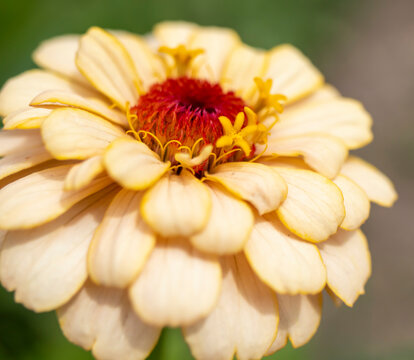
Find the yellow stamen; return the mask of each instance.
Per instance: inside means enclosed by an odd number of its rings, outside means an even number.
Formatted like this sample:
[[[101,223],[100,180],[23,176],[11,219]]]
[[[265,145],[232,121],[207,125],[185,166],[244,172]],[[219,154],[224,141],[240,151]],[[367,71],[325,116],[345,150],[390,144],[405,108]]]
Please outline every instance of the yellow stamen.
[[[204,52],[204,50],[199,48],[195,49],[189,49],[184,45],[182,44],[174,48],[165,46],[161,46],[158,51],[162,53],[166,54],[172,57],[174,61],[174,67],[170,68],[170,72],[177,72],[174,74],[169,75],[175,75],[179,77],[187,74],[187,71],[190,64],[195,58]]]
[[[257,76],[254,80],[256,84],[259,93],[259,97],[256,105],[255,106],[255,110],[258,112],[263,109],[267,108],[272,110],[277,113],[282,113],[287,97],[281,94],[271,94],[271,91],[273,83],[272,79],[268,79],[265,81]]]
[[[175,154],[175,160],[180,163],[183,167],[184,168],[191,168],[197,166],[201,164],[208,159],[212,152],[213,148],[214,147],[210,144],[206,146],[200,151],[200,152],[198,156],[194,157],[192,153],[186,153],[182,152],[178,153]]]

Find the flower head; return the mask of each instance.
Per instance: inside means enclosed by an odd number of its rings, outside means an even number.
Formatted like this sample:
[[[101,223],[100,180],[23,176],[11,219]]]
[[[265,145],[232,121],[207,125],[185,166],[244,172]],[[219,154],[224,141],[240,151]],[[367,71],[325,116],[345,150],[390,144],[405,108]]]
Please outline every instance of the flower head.
[[[62,330],[69,340],[91,351],[97,359],[144,359],[150,354],[164,326],[181,327],[195,359],[257,359],[280,349],[289,339],[295,347],[305,344],[315,333],[322,314],[321,293],[325,290],[350,307],[363,291],[370,274],[370,256],[366,239],[359,228],[369,216],[370,201],[390,207],[397,197],[392,184],[382,173],[362,160],[347,153],[372,141],[371,118],[358,101],[341,97],[333,87],[325,85],[321,73],[296,49],[286,44],[265,52],[244,45],[233,31],[220,28],[205,28],[177,21],[158,24],[149,38],[120,31],[109,32],[95,27],[82,36],[63,36],[42,43],[33,56],[41,70],[31,70],[9,80],[0,91],[0,115],[4,116],[4,128],[0,133],[0,203],[1,284],[15,293],[15,300],[36,311],[57,310]]]

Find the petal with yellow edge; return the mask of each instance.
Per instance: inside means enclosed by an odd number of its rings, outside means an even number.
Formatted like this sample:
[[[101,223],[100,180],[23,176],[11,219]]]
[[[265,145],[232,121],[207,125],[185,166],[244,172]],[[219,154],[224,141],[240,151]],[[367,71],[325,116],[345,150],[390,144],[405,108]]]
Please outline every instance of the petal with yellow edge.
[[[94,282],[104,286],[125,287],[131,283],[136,277],[144,265],[152,250],[155,244],[155,236],[140,215],[140,206],[142,194],[124,189],[119,192],[110,205],[101,224],[95,233],[94,237],[89,250],[88,261],[89,273]]]
[[[197,251],[186,240],[168,238],[170,239],[159,239],[153,251],[138,278],[130,287],[130,299],[135,310],[144,321],[155,326],[178,326],[190,324],[206,316],[212,311],[218,300],[221,286],[221,271],[219,263],[215,258]]]
[[[65,190],[71,191],[72,190],[79,190],[87,185],[100,174],[104,171],[103,161],[102,156],[95,156],[86,160],[85,160],[80,163],[73,166],[70,170],[68,174],[65,179]]]
[[[40,128],[42,123],[51,112],[53,110],[40,108],[30,107],[25,107],[20,110],[18,110],[10,114],[3,119],[4,127],[5,130],[22,129],[33,129]]]
[[[219,301],[217,305],[207,317],[188,327],[183,329],[185,340],[189,344],[192,354],[199,360],[225,360],[232,359],[235,352],[239,360],[260,359],[274,340],[279,322],[278,308],[275,294],[258,279],[243,255],[239,254],[235,256],[223,257],[221,262],[223,270],[223,283]]]
[[[187,45],[189,41],[195,33],[199,28],[198,26],[192,23],[181,21],[177,21],[171,22],[168,21],[160,23],[155,26],[153,32],[158,41],[160,45],[163,45],[169,47],[174,48],[180,45]]]

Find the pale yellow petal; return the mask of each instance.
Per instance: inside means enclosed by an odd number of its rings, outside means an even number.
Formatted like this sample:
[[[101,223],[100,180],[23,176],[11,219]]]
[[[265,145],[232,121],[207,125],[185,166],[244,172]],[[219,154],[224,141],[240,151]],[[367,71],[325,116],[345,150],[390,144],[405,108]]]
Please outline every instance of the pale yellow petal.
[[[288,186],[288,194],[286,199],[276,211],[280,219],[289,230],[301,238],[309,241],[316,242],[324,241],[331,235],[335,233],[345,217],[345,210],[343,197],[341,192],[335,184],[326,178],[312,171],[275,166],[275,168],[284,179]]]
[[[36,129],[26,130],[15,129],[15,130],[0,131],[0,156],[10,155],[19,152],[25,151],[29,152],[32,147],[37,147],[42,145],[42,139],[40,135],[40,131]]]
[[[365,191],[370,200],[382,206],[390,207],[397,200],[398,196],[392,183],[389,178],[372,165],[357,157],[352,156],[348,158],[341,170],[341,173],[351,179]]]
[[[236,196],[248,201],[262,214],[272,211],[278,208],[281,203],[286,198],[287,190],[287,185],[281,176],[270,167],[262,164],[245,162],[233,162],[217,166],[212,173],[206,175],[207,179],[217,181],[221,184],[230,192]]]
[[[68,174],[65,179],[65,190],[71,191],[72,190],[79,190],[87,185],[100,174],[104,171],[103,161],[102,156],[95,156],[86,160],[85,160],[80,163],[73,166],[70,170]]]
[[[168,22],[161,22],[155,26],[153,32],[158,41],[160,46],[162,45],[174,48],[180,45],[187,45],[192,36],[198,28],[198,26],[192,23],[180,21],[171,22],[167,21]]]
[[[125,287],[131,283],[136,277],[144,265],[155,244],[155,236],[140,216],[140,206],[142,195],[125,189],[120,191],[112,202],[105,215],[104,219],[95,234],[89,251],[88,262],[89,272],[92,279],[99,285],[121,287]]]
[[[152,185],[163,175],[167,172],[170,167],[170,162],[162,162],[157,154],[152,151],[144,144],[129,137],[122,137],[111,144],[107,149],[104,156],[104,161],[106,169],[112,178],[124,187],[133,190],[142,190]]]
[[[191,243],[200,250],[221,255],[235,253],[242,250],[250,235],[253,225],[254,219],[252,211],[245,202],[234,197],[218,185],[209,182],[208,187],[212,201],[212,206],[211,215],[204,229],[199,233],[190,238]]]
[[[275,214],[264,218],[257,217],[251,236],[245,247],[245,253],[251,265],[259,277],[269,286],[277,292],[285,294],[311,293],[314,294],[322,291],[326,283],[326,271],[317,247],[298,238],[287,230],[277,219]]]
[[[327,84],[323,85],[309,95],[302,99],[292,104],[289,104],[285,107],[286,111],[294,107],[295,108],[301,107],[305,105],[314,103],[325,100],[336,99],[341,96],[338,90],[331,85]]]
[[[54,110],[42,124],[42,137],[46,147],[55,158],[60,160],[73,159],[86,159],[90,157],[102,154],[104,150],[111,142],[120,137],[125,136],[125,132],[120,128],[101,118],[86,111],[77,109],[63,108]]]
[[[223,282],[221,294],[217,305],[208,317],[184,329],[184,336],[191,349],[193,356],[199,360],[230,360],[236,352],[238,360],[261,359],[275,337],[279,320],[276,297],[255,275],[242,254],[231,257],[222,257],[223,277]]]
[[[37,108],[31,107],[25,107],[12,113],[11,113],[3,119],[4,127],[5,130],[20,129],[31,129],[40,128],[43,122],[47,116],[51,113],[50,109]]]
[[[265,79],[269,78],[273,80],[272,93],[282,94],[287,96],[287,103],[291,103],[304,97],[314,91],[322,85],[324,80],[322,75],[304,55],[297,49],[290,45],[282,45],[275,48],[268,53],[268,67],[262,77]]]
[[[79,201],[111,184],[111,180],[107,177],[100,177],[91,182],[89,185],[78,191],[64,191],[64,181],[72,165],[65,165],[40,171],[27,176],[7,185],[0,190],[0,228],[9,230],[30,228],[41,225],[54,219],[66,211]]]
[[[131,105],[137,102],[141,85],[132,60],[126,49],[117,38],[104,30],[93,26],[81,39],[79,45],[79,49],[76,56],[76,65],[83,75],[90,81],[92,85],[109,98],[121,109],[126,109],[127,102]]]
[[[190,245],[187,240],[171,239],[158,239],[157,244],[138,278],[130,288],[130,296],[134,309],[145,322],[158,326],[177,326],[190,324],[209,314],[215,305],[219,297],[221,285],[221,271],[218,261],[214,258],[199,252]]]
[[[106,191],[94,195],[82,201],[56,220],[35,229],[9,232],[1,253],[1,276],[2,284],[10,291],[15,291],[15,300],[29,308],[39,312],[52,310],[66,303],[81,287],[87,278],[86,260],[88,248],[94,232],[102,218],[113,194]]]
[[[359,295],[364,294],[364,287],[371,273],[371,259],[367,241],[363,233],[359,230],[348,232],[344,230],[339,230],[336,234],[323,243],[318,244],[322,257],[327,269],[327,281],[330,288],[346,305],[353,306]]]
[[[339,175],[332,181],[337,185],[341,191],[343,195],[344,199],[345,211],[345,217],[340,227],[346,230],[355,230],[361,226],[367,219],[369,215],[370,211],[370,203],[369,199],[364,191],[353,181],[347,177],[343,175]]]
[[[2,246],[6,237],[7,233],[8,232],[4,230],[0,230],[0,251],[2,248]],[[1,269],[0,271],[0,279],[1,277]],[[0,270],[1,268],[1,262],[0,264]]]
[[[144,360],[153,349],[159,337],[161,329],[145,324],[134,312],[131,307],[126,293],[121,290],[97,286],[87,283],[74,299],[58,311],[59,321],[64,334],[71,341],[87,350],[91,350],[95,358],[101,360]]]

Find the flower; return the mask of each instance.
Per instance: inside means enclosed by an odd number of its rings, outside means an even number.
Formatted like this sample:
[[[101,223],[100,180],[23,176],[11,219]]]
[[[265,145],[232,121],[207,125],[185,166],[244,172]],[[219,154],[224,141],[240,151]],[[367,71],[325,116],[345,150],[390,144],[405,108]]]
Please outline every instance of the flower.
[[[164,326],[181,327],[195,359],[231,359],[235,353],[239,359],[258,359],[283,347],[289,338],[295,348],[308,342],[318,328],[322,309],[322,291],[326,289],[335,300],[352,306],[363,290],[371,270],[368,242],[359,228],[369,216],[370,201],[390,207],[397,197],[390,180],[371,165],[347,153],[372,141],[371,118],[358,101],[341,97],[333,87],[325,84],[321,73],[295,48],[286,44],[265,52],[243,44],[233,31],[179,22],[168,22],[157,25],[152,35],[142,37],[121,31],[107,31],[94,27],[82,36],[62,36],[45,42],[34,52],[34,60],[43,70],[31,70],[9,80],[0,91],[0,115],[4,116],[4,128],[0,135],[0,202],[1,282],[8,290],[15,291],[16,301],[37,312],[57,309],[60,324],[67,339],[91,351],[97,359],[144,359],[151,352]]]

